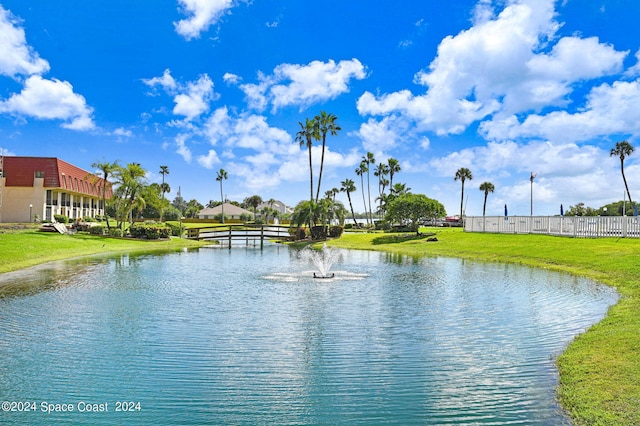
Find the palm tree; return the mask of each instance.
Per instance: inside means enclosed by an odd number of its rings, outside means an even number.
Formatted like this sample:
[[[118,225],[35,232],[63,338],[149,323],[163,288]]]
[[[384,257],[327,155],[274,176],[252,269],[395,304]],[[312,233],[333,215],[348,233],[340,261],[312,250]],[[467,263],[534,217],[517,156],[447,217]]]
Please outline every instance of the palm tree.
[[[374,176],[378,177],[379,196],[383,194],[387,185],[389,184],[389,180],[387,180],[385,176],[389,174],[389,166],[385,163],[380,162],[376,167],[374,172]]]
[[[350,195],[352,192],[356,191],[356,187],[354,181],[350,179],[345,179],[345,180],[341,182],[341,187],[340,191],[345,192],[347,196],[349,203],[352,215],[352,217],[356,226],[358,225],[356,220],[354,211]]]
[[[110,226],[107,214],[106,213],[106,190],[109,176],[113,174],[117,170],[119,166],[117,161],[113,162],[99,162],[97,161],[91,164],[92,168],[98,169],[102,172],[103,176],[102,193],[102,203],[104,215],[106,222],[108,230],[110,230]]]
[[[333,202],[335,202],[335,198],[336,196],[340,191],[341,190],[335,187],[330,190],[326,191],[325,194],[327,197],[328,198],[332,199]]]
[[[315,201],[318,202],[322,177],[327,133],[329,133],[333,136],[336,136],[341,127],[336,122],[338,117],[333,114],[321,111],[320,114],[314,117],[315,127],[314,135],[321,138],[322,142],[321,160]]]
[[[612,148],[610,152],[610,156],[616,156],[620,158],[621,172],[630,204],[633,205],[624,171],[624,159],[629,156],[634,152],[635,149],[628,141],[624,140],[616,143],[614,148]]]
[[[459,219],[462,223],[463,213],[464,188],[465,179],[472,180],[472,172],[467,168],[462,168],[458,169],[454,177],[454,181],[460,180],[462,184],[461,204],[460,209],[460,215]]]
[[[142,210],[146,204],[142,195],[142,191],[145,185],[143,180],[146,174],[146,172],[139,163],[130,163],[125,167],[119,166],[114,172],[114,176],[116,180],[117,188],[114,194],[114,202],[118,224],[117,227],[121,229],[124,221],[128,218],[131,224],[133,221],[133,210]]]
[[[222,168],[217,172],[216,181],[220,182],[221,203],[221,223],[225,224],[224,219],[224,201],[223,190],[222,181],[227,179],[228,177],[227,172],[223,169]]]
[[[169,175],[169,170],[168,166],[162,165],[160,167],[160,173],[162,176],[162,183],[160,187],[161,188],[162,198],[163,203],[164,205],[165,196],[165,192],[170,192],[165,190],[170,187],[169,186],[165,184],[165,175]],[[163,221],[164,206],[163,204],[160,210],[160,221]]]
[[[164,187],[165,179],[165,175],[167,175],[169,174],[169,170],[168,166],[160,166],[160,173],[162,176],[162,183],[161,188]],[[162,191],[162,198],[164,201],[164,191]]]
[[[380,202],[379,204],[378,211],[381,212],[382,210],[383,197],[386,187],[390,183],[386,176],[389,172],[389,167],[386,163],[380,162],[376,168],[374,172],[374,176],[378,177],[378,187],[379,193],[377,198]]]
[[[494,185],[490,182],[483,182],[479,187],[480,191],[484,191],[483,215],[483,218],[485,215],[487,198],[489,193],[493,193],[495,189]]]
[[[401,195],[407,194],[412,189],[408,187],[403,183],[396,183],[391,187],[390,191],[393,196],[397,197]]]
[[[390,180],[389,184],[391,188],[393,185],[393,178],[395,174],[401,170],[400,164],[399,164],[398,160],[397,160],[393,158],[389,158],[387,164],[388,162],[388,167]]]
[[[371,203],[370,188],[370,179],[369,164],[371,165],[375,164],[375,158],[373,153],[369,152],[367,152],[366,156],[363,156],[362,161],[367,163],[367,187],[369,212],[370,220],[371,218],[371,223],[373,223]]]
[[[363,193],[363,203],[365,212],[365,216],[367,223],[368,226],[369,224],[369,217],[367,213],[367,207],[365,194],[364,189],[364,175],[367,171],[368,173],[368,168],[367,163],[363,161],[356,170],[355,173],[361,177],[361,188],[363,188],[362,195]]]
[[[244,199],[243,203],[248,206],[250,206],[253,208],[254,216],[254,221],[256,217],[257,219],[257,207],[263,202],[262,198],[258,195],[254,195]]]
[[[306,145],[308,150],[309,158],[310,182],[310,200],[313,201],[313,179],[312,156],[311,152],[313,139],[316,138],[317,132],[317,128],[315,124],[315,120],[306,118],[304,124],[299,121],[300,129],[296,134],[296,142],[298,142],[300,146]]]

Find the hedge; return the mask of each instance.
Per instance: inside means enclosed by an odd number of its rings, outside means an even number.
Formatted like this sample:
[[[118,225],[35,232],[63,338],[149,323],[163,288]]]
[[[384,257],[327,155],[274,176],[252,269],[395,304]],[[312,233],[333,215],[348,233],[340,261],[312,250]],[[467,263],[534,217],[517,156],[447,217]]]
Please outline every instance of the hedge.
[[[171,228],[164,224],[153,224],[143,223],[145,224],[135,223],[129,230],[130,234],[136,238],[156,239],[165,238],[169,238],[171,234]]]

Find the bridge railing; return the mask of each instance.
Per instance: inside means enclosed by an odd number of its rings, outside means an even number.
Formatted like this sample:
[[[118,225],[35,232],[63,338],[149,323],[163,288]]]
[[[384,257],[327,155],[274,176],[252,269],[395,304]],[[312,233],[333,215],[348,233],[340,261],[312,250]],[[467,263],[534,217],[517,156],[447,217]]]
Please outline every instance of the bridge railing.
[[[464,222],[464,231],[470,232],[506,233],[521,234],[541,234],[574,237],[596,238],[601,237],[625,237],[640,238],[640,217],[634,216],[486,216],[484,217],[465,217]]]
[[[213,240],[221,242],[228,242],[230,247],[233,240],[244,240],[248,243],[250,241],[255,242],[259,240],[262,247],[264,240],[274,239],[285,240],[290,239],[289,226],[275,225],[250,225],[231,224],[229,225],[221,225],[197,227],[187,228],[187,238],[191,239],[206,240]]]

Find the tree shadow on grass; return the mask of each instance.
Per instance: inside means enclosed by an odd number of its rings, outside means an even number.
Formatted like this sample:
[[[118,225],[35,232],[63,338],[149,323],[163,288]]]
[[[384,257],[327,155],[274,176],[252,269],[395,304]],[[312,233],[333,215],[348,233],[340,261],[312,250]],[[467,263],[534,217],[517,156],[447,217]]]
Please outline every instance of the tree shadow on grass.
[[[404,233],[402,234],[391,234],[377,237],[372,240],[372,245],[392,244],[415,240],[427,240],[434,237],[436,233],[422,233],[418,235],[414,233]]]

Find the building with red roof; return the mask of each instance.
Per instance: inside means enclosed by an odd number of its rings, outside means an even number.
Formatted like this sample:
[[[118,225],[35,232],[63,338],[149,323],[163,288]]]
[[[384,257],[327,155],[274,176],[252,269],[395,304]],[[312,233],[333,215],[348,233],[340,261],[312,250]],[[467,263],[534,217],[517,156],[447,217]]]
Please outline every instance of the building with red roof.
[[[5,156],[0,158],[0,222],[29,222],[39,220],[53,220],[55,214],[64,215],[73,220],[85,217],[101,216],[105,214],[103,202],[103,189],[108,200],[112,195],[112,188],[109,182],[94,174],[54,157],[29,157]]]

